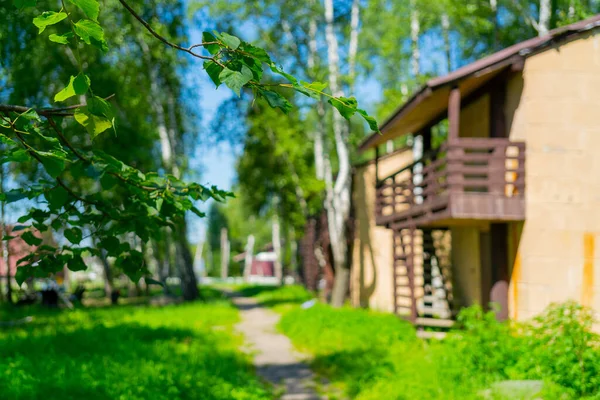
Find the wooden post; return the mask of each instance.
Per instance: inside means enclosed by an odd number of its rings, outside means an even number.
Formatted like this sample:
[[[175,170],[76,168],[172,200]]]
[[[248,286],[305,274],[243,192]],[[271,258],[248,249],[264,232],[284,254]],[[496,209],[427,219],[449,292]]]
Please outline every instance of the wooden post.
[[[221,245],[220,249],[221,251],[221,279],[227,279],[228,275],[229,260],[230,252],[227,228],[222,228],[221,231],[221,241],[220,239]]]
[[[425,154],[432,149],[432,135],[431,126],[428,126],[422,130],[423,142],[423,150],[424,154]]]
[[[379,170],[378,166],[379,156],[379,146],[376,146],[375,149],[375,178],[376,186],[379,182],[379,175],[378,170]]]
[[[409,229],[410,235],[410,253],[407,257],[406,266],[407,264],[409,282],[411,293],[411,322],[415,324],[418,316],[415,281],[415,245],[414,243],[416,235],[416,226],[411,225]]]
[[[460,91],[458,87],[453,87],[450,92],[448,107],[448,120],[449,126],[448,137],[448,141],[453,141],[459,138],[460,121],[460,110],[461,96]]]

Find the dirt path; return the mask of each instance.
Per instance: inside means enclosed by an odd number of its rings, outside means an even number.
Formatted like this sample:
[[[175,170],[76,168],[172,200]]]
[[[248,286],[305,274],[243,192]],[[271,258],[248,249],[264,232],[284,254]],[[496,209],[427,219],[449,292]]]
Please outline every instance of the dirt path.
[[[314,384],[314,375],[307,365],[300,360],[289,339],[276,331],[276,326],[279,320],[279,315],[257,304],[253,298],[235,297],[231,298],[240,311],[242,321],[237,325],[237,329],[244,334],[246,340],[251,346],[249,351],[255,353],[254,364],[259,375],[279,388],[283,393],[279,400],[321,400],[326,398],[318,396],[313,388]]]

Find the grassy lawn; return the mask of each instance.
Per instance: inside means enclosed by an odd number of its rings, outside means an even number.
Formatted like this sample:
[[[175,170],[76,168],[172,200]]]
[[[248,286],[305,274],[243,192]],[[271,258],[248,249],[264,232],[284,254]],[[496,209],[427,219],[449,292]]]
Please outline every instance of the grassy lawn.
[[[259,304],[272,309],[277,312],[284,313],[293,309],[298,305],[315,297],[303,287],[298,285],[272,286],[250,285],[243,285],[232,288],[245,297],[252,297],[256,299]]]
[[[348,308],[334,309],[321,303],[307,309],[291,305],[311,296],[300,288],[263,289],[257,288],[248,289],[266,304],[272,299],[288,299],[286,308],[281,308],[282,303],[275,301],[276,307],[284,314],[278,328],[292,340],[296,347],[314,356],[312,366],[315,371],[329,380],[333,386],[352,399],[533,399],[600,399],[600,341],[598,336],[590,331],[591,322],[589,313],[574,304],[557,305],[536,320],[526,324],[512,325],[497,323],[491,313],[484,313],[478,308],[467,309],[460,318],[463,328],[452,333],[443,341],[425,341],[417,339],[412,325],[392,315],[365,310]],[[497,383],[512,380],[544,380],[542,392],[529,395],[506,394]]]
[[[214,299],[208,302],[160,307],[126,306],[55,311],[34,309],[1,310],[0,320],[11,320],[32,314],[35,320],[25,325],[0,328],[0,398],[5,399],[205,399],[238,399],[242,400],[271,399],[271,395],[254,374],[249,358],[237,351],[242,339],[233,333],[232,327],[238,320],[237,310],[224,300]]]

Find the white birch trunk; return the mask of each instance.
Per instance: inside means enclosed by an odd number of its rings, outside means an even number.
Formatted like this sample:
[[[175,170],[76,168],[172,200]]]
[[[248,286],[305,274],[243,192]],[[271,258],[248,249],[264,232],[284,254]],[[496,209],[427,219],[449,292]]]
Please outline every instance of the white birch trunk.
[[[228,276],[229,258],[230,256],[228,234],[227,228],[222,228],[221,231],[221,278],[226,280]]]
[[[547,34],[549,30],[549,27],[551,15],[551,0],[540,0],[539,7],[539,20],[537,26],[539,37]]]
[[[452,71],[451,51],[450,34],[450,20],[448,14],[443,13],[441,17],[442,34],[444,43],[444,51],[447,65],[447,69],[448,73]],[[494,1],[496,0],[491,0]]]
[[[352,4],[351,13],[351,30],[350,37],[348,54],[349,72],[349,77],[351,85],[352,91],[355,83],[355,77],[356,73],[355,69],[356,63],[356,56],[358,49],[359,19],[360,7],[359,0],[353,0]]]
[[[245,250],[244,270],[243,275],[245,281],[248,281],[251,271],[253,259],[254,244],[255,240],[254,235],[250,234],[248,237]]]
[[[419,42],[420,29],[419,12],[415,0],[411,0],[410,3],[411,10],[410,19],[411,50],[411,71],[415,79],[419,76],[420,72],[420,53]]]
[[[275,276],[279,282],[282,282],[283,274],[282,262],[281,253],[281,239],[279,219],[276,213],[272,220],[272,238],[273,248],[275,255],[274,270]]]
[[[333,112],[333,127],[335,144],[338,160],[339,168],[335,184],[332,188],[331,166],[328,159],[325,160],[326,199],[325,206],[327,212],[329,233],[334,262],[335,278],[332,296],[332,305],[336,307],[342,306],[348,289],[349,279],[349,266],[347,262],[347,246],[345,225],[350,212],[350,186],[351,182],[349,152],[347,142],[347,132],[345,128],[345,123],[339,113]],[[339,96],[343,95],[339,82],[339,56],[338,41],[334,29],[334,13],[333,0],[325,0],[326,41],[327,46],[329,73],[329,83],[333,96]]]
[[[205,236],[206,235],[202,234],[197,244],[196,250],[194,256],[193,267],[198,280],[198,283],[201,284],[201,277],[205,276],[206,268],[203,262],[202,258],[205,240]]]

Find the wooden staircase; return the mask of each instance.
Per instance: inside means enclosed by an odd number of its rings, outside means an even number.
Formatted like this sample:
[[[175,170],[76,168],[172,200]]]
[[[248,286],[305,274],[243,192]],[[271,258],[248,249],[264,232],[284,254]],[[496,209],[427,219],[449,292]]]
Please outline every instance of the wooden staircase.
[[[449,231],[440,229],[419,229],[413,227],[407,228],[394,229],[394,264],[393,273],[395,308],[396,314],[409,320],[417,326],[420,337],[441,337],[454,323],[452,316],[452,291],[450,275]]]

